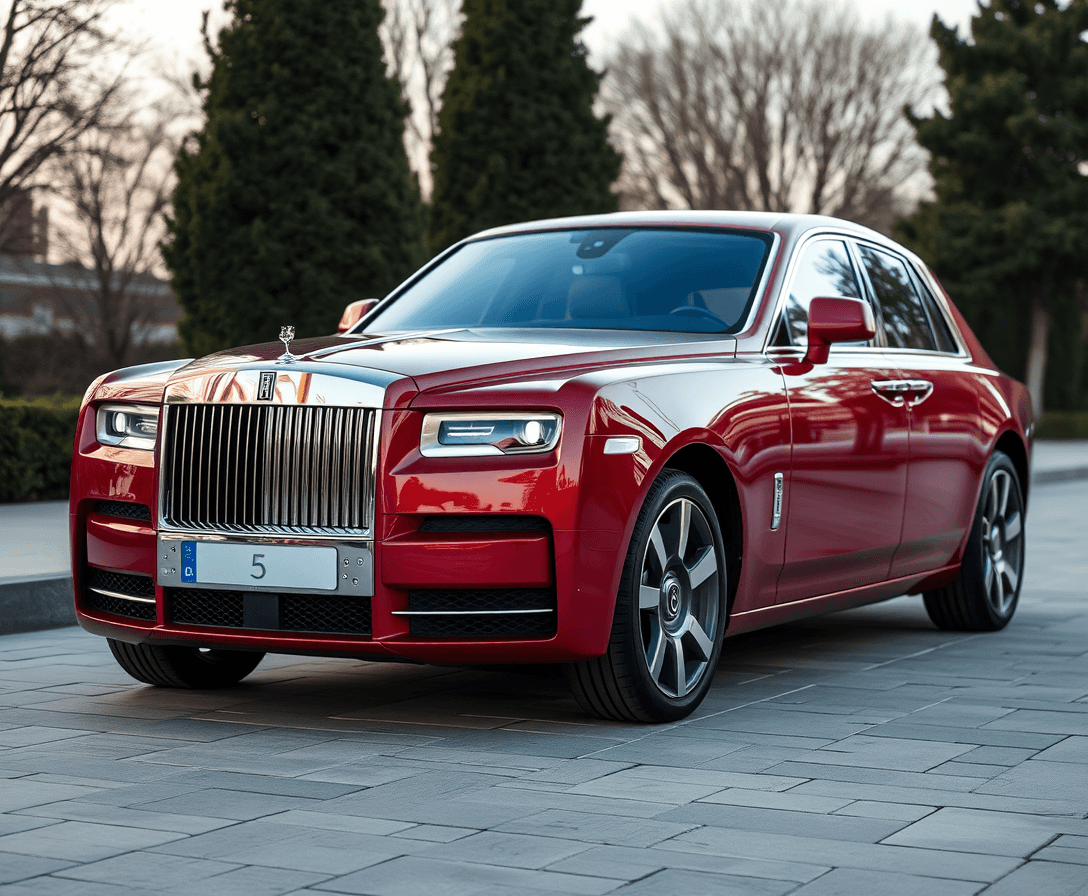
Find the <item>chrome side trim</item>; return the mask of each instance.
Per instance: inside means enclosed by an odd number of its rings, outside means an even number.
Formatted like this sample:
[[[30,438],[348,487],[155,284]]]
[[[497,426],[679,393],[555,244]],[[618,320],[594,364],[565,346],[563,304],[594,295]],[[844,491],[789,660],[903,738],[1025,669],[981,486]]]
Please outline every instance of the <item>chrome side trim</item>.
[[[784,480],[784,475],[781,473],[774,473],[774,484],[773,507],[771,530],[778,530],[781,521],[783,500]]]
[[[547,614],[554,613],[555,609],[526,609],[524,610],[483,610],[417,611],[392,611],[391,615],[398,616],[491,616],[537,614]]]
[[[118,599],[141,603],[154,605],[156,602],[155,598],[150,598],[130,595],[96,587],[89,587],[89,590],[97,594]]]

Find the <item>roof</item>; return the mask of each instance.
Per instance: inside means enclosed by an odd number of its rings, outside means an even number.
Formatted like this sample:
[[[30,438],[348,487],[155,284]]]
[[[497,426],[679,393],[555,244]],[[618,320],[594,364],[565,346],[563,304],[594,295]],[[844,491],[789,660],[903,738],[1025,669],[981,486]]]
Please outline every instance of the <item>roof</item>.
[[[843,219],[828,216],[767,212],[667,210],[616,213],[547,219],[516,224],[490,229],[474,235],[472,239],[515,233],[547,230],[634,226],[695,226],[732,227],[757,230],[775,230],[788,238],[797,236],[810,229],[831,227],[886,243],[888,239],[879,232]]]

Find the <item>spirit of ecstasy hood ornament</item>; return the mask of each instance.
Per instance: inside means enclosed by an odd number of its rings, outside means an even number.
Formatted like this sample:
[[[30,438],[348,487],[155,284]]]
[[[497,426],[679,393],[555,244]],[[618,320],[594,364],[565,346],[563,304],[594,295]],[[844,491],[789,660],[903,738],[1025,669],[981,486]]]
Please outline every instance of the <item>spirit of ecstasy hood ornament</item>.
[[[295,331],[293,326],[285,326],[280,329],[279,339],[285,345],[285,352],[277,360],[282,363],[294,363],[298,358],[290,353],[290,342],[294,339]]]

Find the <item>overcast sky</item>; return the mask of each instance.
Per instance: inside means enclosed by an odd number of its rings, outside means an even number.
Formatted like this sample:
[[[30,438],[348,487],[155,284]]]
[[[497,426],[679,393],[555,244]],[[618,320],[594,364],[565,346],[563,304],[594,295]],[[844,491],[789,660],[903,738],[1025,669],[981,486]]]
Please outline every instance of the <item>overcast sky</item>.
[[[124,21],[134,37],[146,37],[167,61],[196,59],[201,54],[199,32],[202,10],[211,8],[218,12],[222,6],[221,0],[131,0],[125,7]],[[635,17],[651,19],[670,0],[584,0],[583,11],[595,19],[584,35],[596,63],[600,64],[615,36],[625,30]],[[860,16],[868,20],[879,21],[890,15],[901,20],[913,22],[926,30],[935,12],[947,23],[966,29],[972,13],[978,8],[977,0],[855,0]]]

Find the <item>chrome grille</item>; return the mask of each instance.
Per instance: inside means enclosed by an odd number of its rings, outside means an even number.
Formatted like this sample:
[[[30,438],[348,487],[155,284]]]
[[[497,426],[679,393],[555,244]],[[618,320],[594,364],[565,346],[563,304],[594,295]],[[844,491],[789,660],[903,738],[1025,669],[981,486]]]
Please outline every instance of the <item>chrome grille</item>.
[[[375,413],[373,409],[308,406],[205,404],[168,405],[163,446],[163,520],[167,526],[214,531],[335,534],[347,531],[359,533],[370,529],[373,503]]]

